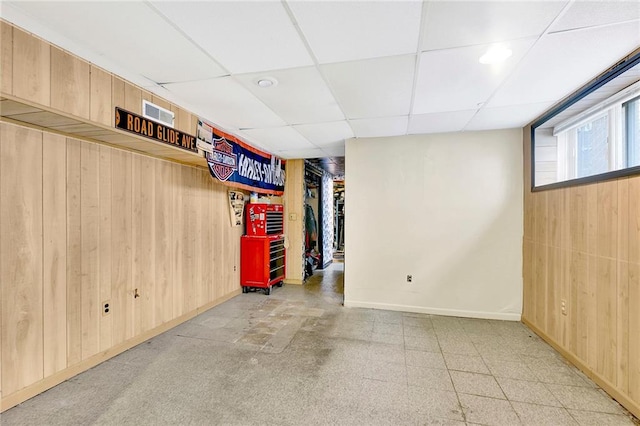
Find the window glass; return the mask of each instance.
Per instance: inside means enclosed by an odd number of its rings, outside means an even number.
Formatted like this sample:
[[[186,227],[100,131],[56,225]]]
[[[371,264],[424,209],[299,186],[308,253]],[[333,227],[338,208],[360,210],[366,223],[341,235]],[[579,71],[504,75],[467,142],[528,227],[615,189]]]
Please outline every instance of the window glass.
[[[627,167],[640,166],[640,98],[637,98],[628,102],[624,106],[625,126],[626,130],[625,134],[627,151]]]
[[[608,116],[603,116],[582,126],[577,128],[577,177],[584,177],[609,171]]]
[[[640,167],[640,50],[592,81],[543,115],[531,125],[532,157],[531,181],[534,188],[548,189],[575,185],[639,173]]]

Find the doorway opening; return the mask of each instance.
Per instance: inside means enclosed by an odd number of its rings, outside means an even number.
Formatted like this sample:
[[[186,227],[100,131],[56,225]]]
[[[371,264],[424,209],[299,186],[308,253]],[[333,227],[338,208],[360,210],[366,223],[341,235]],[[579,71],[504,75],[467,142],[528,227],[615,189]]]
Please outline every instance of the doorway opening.
[[[305,159],[304,182],[304,217],[305,281],[317,270],[323,270],[333,263],[335,259],[334,254],[337,249],[344,250],[344,157],[332,157],[319,159]],[[345,258],[339,254],[340,262]],[[339,210],[339,214],[337,214],[336,206]],[[336,184],[338,191],[336,195]]]
[[[334,232],[333,247],[334,251],[333,256],[334,261],[343,262],[344,260],[344,230],[345,208],[345,185],[344,178],[335,178],[333,182],[334,227]]]

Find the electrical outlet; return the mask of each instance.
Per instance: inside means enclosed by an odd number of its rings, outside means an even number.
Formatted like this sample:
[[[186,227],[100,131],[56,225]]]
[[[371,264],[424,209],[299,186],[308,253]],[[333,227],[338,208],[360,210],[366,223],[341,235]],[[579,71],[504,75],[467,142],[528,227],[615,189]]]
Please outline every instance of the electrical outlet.
[[[407,282],[411,283],[412,281],[412,275],[407,275],[407,279],[406,277]]]
[[[103,303],[103,316],[108,315],[110,311],[110,302],[108,301],[104,302]]]
[[[567,315],[566,306],[566,300],[562,299],[561,302],[561,311],[562,315]]]

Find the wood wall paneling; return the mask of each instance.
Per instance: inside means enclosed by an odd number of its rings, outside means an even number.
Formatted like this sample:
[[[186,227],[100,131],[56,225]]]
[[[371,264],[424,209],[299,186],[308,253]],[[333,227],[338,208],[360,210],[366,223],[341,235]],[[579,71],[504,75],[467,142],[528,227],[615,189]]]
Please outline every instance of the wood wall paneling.
[[[222,220],[214,221],[211,228],[212,230],[213,241],[212,245],[213,249],[209,255],[209,259],[212,263],[213,267],[213,272],[217,278],[216,282],[214,282],[214,297],[219,297],[223,294],[224,289],[220,282],[224,272],[223,245],[223,230],[225,226],[224,219]],[[215,191],[212,195],[212,209],[214,215],[220,218],[224,218],[223,211],[225,206],[223,202],[223,194],[225,198],[227,196],[220,191]],[[213,185],[217,187],[218,183]]]
[[[125,81],[115,76],[112,76],[112,100],[111,107],[112,113],[115,113],[115,107],[125,108]]]
[[[587,226],[586,232],[587,246],[587,253],[591,255],[598,255],[598,203],[598,189],[597,185],[589,185],[585,186],[586,194],[586,204]]]
[[[0,56],[1,54],[0,63],[0,93],[11,94],[13,93],[13,51],[13,27],[4,21],[0,21]]]
[[[630,262],[640,264],[640,177],[636,177],[628,179],[628,215],[627,213],[628,221],[628,258]]]
[[[100,272],[100,255],[99,251],[100,245],[100,219],[99,166],[100,162],[98,145],[82,141],[80,148],[81,152],[81,199],[80,204],[81,216],[80,220],[81,240],[81,275],[82,337],[82,360],[86,359],[97,353],[100,349],[100,322],[101,312],[100,305],[101,301],[99,284]]]
[[[185,110],[175,105],[170,104],[170,110],[174,112],[175,118],[174,127],[178,130],[192,135],[196,135],[197,121],[197,116],[196,119],[196,127],[192,127],[192,120],[194,116]]]
[[[155,280],[155,234],[154,230],[155,226],[154,201],[156,178],[154,171],[154,164],[155,160],[149,157],[138,155],[133,155],[132,171],[133,175],[133,251],[133,273],[134,291],[137,287],[139,297],[134,297],[133,303],[134,311],[134,334],[138,335],[151,329],[155,322],[154,313],[155,291],[153,287]]]
[[[194,255],[193,259],[194,301],[195,305],[199,306],[201,302],[205,298],[206,290],[203,283],[204,277],[202,269],[202,252],[201,248],[202,244],[201,239],[203,235],[198,235],[201,229],[202,223],[202,210],[203,199],[203,186],[202,175],[198,169],[193,168],[191,180],[193,184],[193,203],[191,219],[193,230],[192,238],[193,242],[193,251]]]
[[[629,276],[630,272],[629,263],[624,261],[617,261],[617,289],[615,299],[617,314],[615,317],[616,325],[616,369],[616,385],[619,390],[625,394],[629,393],[629,315]]]
[[[50,106],[50,88],[51,84],[50,67],[50,48],[49,44],[28,34],[25,32],[14,27],[13,32],[13,49],[12,53],[13,65],[12,71],[13,81],[13,95],[46,106]]]
[[[90,120],[108,126],[114,126],[114,108],[112,108],[112,75],[95,66],[91,66],[90,71]]]
[[[142,90],[132,84],[125,82],[124,85],[124,105],[120,105],[124,109],[138,115],[142,115]]]
[[[569,188],[568,193],[569,202],[568,205],[568,212],[569,246],[573,251],[587,252],[587,231],[588,227],[587,206],[587,192],[584,186]]]
[[[172,211],[174,231],[173,235],[172,250],[176,255],[172,257],[174,276],[176,283],[173,287],[173,317],[181,316],[184,311],[184,298],[185,286],[177,284],[185,283],[183,275],[185,252],[184,232],[185,224],[184,205],[186,201],[186,192],[184,188],[182,176],[182,168],[176,164],[172,164],[172,180],[173,184],[172,199]]]
[[[111,277],[112,281],[111,297],[112,333],[113,344],[119,344],[133,336],[133,322],[132,318],[134,290],[132,279],[132,267],[131,263],[132,253],[132,153],[114,149],[111,163],[112,187],[111,231],[112,247],[111,251],[112,273]]]
[[[42,198],[42,133],[33,130],[5,124],[0,133],[0,197],[2,201],[0,218],[1,240],[0,277],[2,296],[2,384],[3,396],[19,390],[43,378],[43,303]]]
[[[99,156],[100,158],[99,169],[99,190],[100,198],[99,202],[100,216],[99,251],[100,255],[99,270],[100,307],[100,350],[104,351],[113,346],[113,340],[112,336],[113,326],[113,319],[112,292],[112,200],[113,195],[111,186],[112,178],[112,157],[114,154],[114,149],[101,144]],[[104,312],[104,305],[109,304],[108,312]]]
[[[537,324],[546,331],[547,322],[546,319],[547,308],[546,310],[547,286],[547,258],[548,250],[547,246],[536,242],[534,245],[534,265],[532,269],[533,273],[533,284],[535,287],[535,294],[536,298],[535,303],[535,311],[534,316],[536,324]]]
[[[173,295],[172,254],[173,232],[172,185],[172,164],[165,161],[155,161],[155,174],[158,180],[155,186],[155,250],[156,264],[155,273],[156,321],[157,325],[170,321],[173,317]]]
[[[617,204],[618,200],[617,180],[603,182],[597,183],[597,238],[596,242],[597,248],[597,255],[602,257],[617,258],[617,253],[618,243],[617,239],[618,235],[618,208]]]
[[[2,308],[4,304],[2,280],[3,280],[2,264],[0,260],[0,401],[2,400],[3,394],[2,364],[4,335],[3,320],[3,312]],[[2,160],[0,156],[0,259],[3,259],[3,246],[2,241],[5,241],[5,236],[2,223],[3,223],[3,197]],[[9,139],[9,127],[6,128],[0,124],[0,155],[2,151],[2,139]],[[5,235],[7,239],[9,234]],[[0,108],[2,105],[0,102]]]
[[[617,294],[617,265],[615,260],[599,257],[597,261],[597,291],[596,295],[597,309],[597,352],[596,371],[611,383],[616,383],[617,335],[616,328],[617,306],[616,300]]]
[[[535,293],[535,287],[533,281],[533,276],[532,269],[534,266],[534,244],[532,241],[525,239],[523,243],[523,315],[529,318],[534,316],[535,308],[535,302],[536,298]]]
[[[548,226],[547,215],[547,200],[548,192],[538,192],[534,194],[534,240],[538,243],[543,244],[547,244],[548,231],[547,230]]]
[[[201,262],[203,293],[202,297],[206,300],[211,300],[214,298],[213,283],[213,271],[210,250],[212,246],[213,235],[211,226],[210,225],[213,221],[212,201],[213,185],[213,180],[209,175],[209,171],[200,173],[200,177],[202,188],[202,197],[200,210],[202,213],[200,226],[198,228],[200,235],[200,245],[198,249],[202,255]]]
[[[531,193],[525,185],[525,237],[523,243],[524,306],[523,318],[551,343],[559,347],[602,386],[637,415],[640,411],[640,310],[634,308],[640,298],[640,175],[562,189]],[[526,238],[527,223],[533,224],[532,238]],[[561,300],[566,300],[567,314],[562,315]],[[524,129],[526,154],[528,129]]]
[[[629,228],[630,222],[629,218],[630,214],[629,203],[629,179],[626,178],[618,180],[617,190],[618,188],[617,199],[617,217],[618,221],[617,226],[617,259],[623,261],[629,261]]]
[[[73,366],[82,360],[82,241],[81,222],[82,218],[81,207],[81,141],[73,139],[67,139],[67,233],[67,264],[66,268],[67,294],[67,366]]]
[[[562,273],[563,267],[562,251],[559,247],[547,246],[547,257],[546,304],[548,308],[546,314],[546,332],[550,334],[555,340],[560,341],[561,301],[561,283],[564,278]]]
[[[284,202],[285,226],[285,232],[288,240],[288,244],[286,256],[287,263],[286,274],[286,283],[302,284],[304,276],[303,242],[304,200],[303,196],[304,186],[304,160],[288,160],[286,163],[286,174]]]
[[[67,261],[67,204],[66,185],[67,181],[66,154],[66,140],[64,136],[45,133],[43,137],[43,254],[43,298],[44,372],[45,377],[62,370],[67,367],[67,293],[67,273],[66,269]]]
[[[197,311],[239,293],[239,243],[242,229],[230,227],[226,187],[213,182],[206,171],[101,145],[0,122],[0,275],[2,279],[0,325],[0,389],[3,410],[85,369],[138,341],[143,336],[193,316]],[[65,131],[84,131],[92,137],[108,137],[112,132],[90,130],[91,123],[112,127],[115,105],[140,114],[143,97],[176,112],[176,128],[191,134],[196,132],[197,116],[175,106],[2,21],[0,47],[2,55],[2,93],[40,105],[46,110],[34,113],[42,126],[56,126]],[[303,161],[299,161],[299,180],[301,185]],[[104,304],[109,303],[109,313],[103,313]],[[47,111],[48,106],[64,114]],[[137,287],[141,298],[133,298]]]
[[[640,311],[636,304],[640,299],[640,264],[630,263],[628,271],[629,300],[634,302],[630,302],[629,311],[629,325],[628,338],[629,354],[627,358],[629,363],[628,370],[629,375],[628,379],[629,395],[633,401],[640,405]]]
[[[90,64],[62,50],[52,46],[50,51],[51,59],[51,107],[61,110],[76,116],[90,119]]]
[[[535,207],[533,195],[530,191],[524,191],[523,202],[523,212],[524,210],[523,227],[524,227],[523,232],[524,239],[533,241],[535,237],[534,236],[535,225],[534,224],[534,216],[533,212]]]
[[[575,325],[575,340],[573,344],[575,348],[575,354],[586,363],[588,359],[589,320],[590,312],[590,302],[588,274],[588,258],[586,253],[578,251],[570,251],[570,272],[572,293],[575,293],[575,309],[572,309],[571,323]]]
[[[547,200],[548,204],[547,210],[548,214],[549,244],[555,247],[563,247],[566,238],[565,233],[565,216],[566,212],[565,205],[565,192],[560,190],[556,190],[552,191],[549,191]]]

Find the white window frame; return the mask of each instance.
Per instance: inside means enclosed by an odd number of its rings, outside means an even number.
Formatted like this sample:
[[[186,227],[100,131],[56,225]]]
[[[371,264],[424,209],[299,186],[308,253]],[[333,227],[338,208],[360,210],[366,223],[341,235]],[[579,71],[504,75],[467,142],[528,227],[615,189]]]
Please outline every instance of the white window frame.
[[[626,102],[640,95],[640,81],[624,89],[585,111],[555,125],[552,133],[557,139],[557,182],[569,180],[578,178],[577,133],[577,129],[604,116],[608,116],[608,168],[607,172],[626,168],[626,159],[627,143],[625,139],[625,116],[622,105]]]

